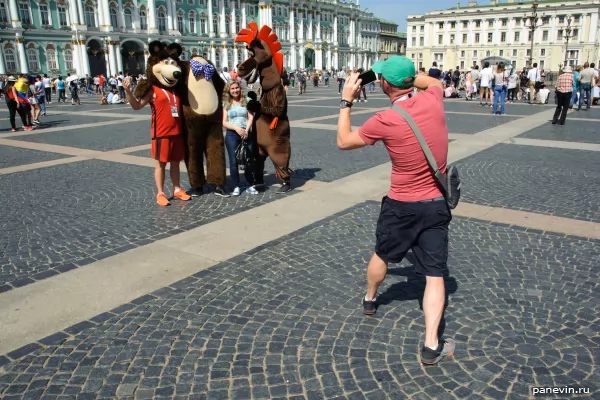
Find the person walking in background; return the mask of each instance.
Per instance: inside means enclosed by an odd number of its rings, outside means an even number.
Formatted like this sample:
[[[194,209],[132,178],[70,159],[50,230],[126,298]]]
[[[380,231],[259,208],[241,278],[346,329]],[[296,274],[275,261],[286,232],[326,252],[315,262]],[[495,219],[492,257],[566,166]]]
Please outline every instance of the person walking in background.
[[[479,75],[480,83],[480,106],[492,106],[491,99],[491,90],[490,90],[493,77],[493,73],[491,68],[489,62],[485,62],[484,67],[481,71]]]
[[[507,96],[507,102],[510,104],[514,103],[516,92],[517,94],[518,86],[518,80],[519,76],[517,73],[515,68],[511,68],[510,72],[509,73],[507,91],[508,89]]]
[[[296,74],[296,78],[298,85],[298,94],[301,95],[303,94],[304,90],[305,78],[303,73],[302,70],[298,70]]]
[[[528,71],[527,76],[528,85],[529,89],[529,104],[534,104],[534,98],[537,97],[538,104],[542,104],[539,92],[540,87],[538,82],[541,82],[541,76],[539,71],[537,67],[537,63],[534,63],[532,68]]]
[[[337,72],[338,90],[338,94],[341,94],[342,91],[345,83],[345,81],[348,76],[347,72],[346,71],[346,66],[343,66],[341,70]]]
[[[427,142],[441,172],[446,173],[448,146],[448,130],[444,111],[442,84],[439,79],[426,76],[415,76],[415,67],[411,60],[402,56],[393,56],[384,61],[376,62],[372,68],[374,72],[382,74],[382,88],[394,107],[398,107],[401,111],[391,108],[376,114],[357,130],[351,128],[351,107],[361,88],[357,73],[347,79],[343,93],[337,131],[337,146],[343,150],[358,149],[382,141],[392,161],[391,186],[387,196],[383,198],[376,232],[376,245],[367,270],[367,292],[363,300],[363,314],[374,315],[377,310],[378,301],[377,290],[387,275],[388,263],[400,263],[411,249],[414,257],[416,273],[425,275],[426,283],[422,304],[425,320],[425,341],[420,351],[420,359],[423,364],[436,364],[443,358],[453,355],[455,347],[454,340],[440,338],[437,333],[444,313],[445,291],[444,276],[448,275],[448,227],[452,217],[447,204],[414,132],[401,112],[407,113],[419,129]],[[414,87],[424,90],[414,96]]]
[[[56,87],[58,95],[58,103],[60,103],[62,98],[63,103],[66,103],[65,88],[65,81],[61,78],[63,77],[59,76],[56,82]]]
[[[52,83],[50,79],[48,78],[47,74],[44,74],[43,77],[42,81],[44,89],[45,95],[45,101],[47,104],[51,104],[52,87]]]
[[[583,67],[583,69],[580,73],[579,78],[580,86],[578,107],[577,111],[580,111],[585,97],[587,104],[586,111],[589,111],[591,104],[591,92],[592,84],[594,80],[594,70],[590,67],[588,62],[586,62]]]
[[[496,72],[492,75],[495,83],[494,89],[493,108],[493,114],[500,115],[505,115],[505,106],[509,76],[509,72],[505,70],[505,64],[502,62],[497,65]],[[498,110],[498,105],[500,102],[500,110]]]
[[[46,115],[46,93],[42,77],[38,75],[35,82],[34,87],[34,94],[39,105],[41,109],[41,115],[44,116]],[[39,118],[38,123],[39,125]]]
[[[573,82],[572,93],[569,105],[569,109],[573,109],[574,104],[578,101],[578,97],[580,86],[579,78],[581,69],[582,69],[581,66],[576,66],[573,72]]]
[[[574,79],[572,72],[571,67],[567,65],[563,69],[556,82],[555,86],[557,98],[557,106],[552,120],[552,124],[557,124],[564,125],[571,98]]]
[[[17,131],[15,118],[17,113],[18,113],[22,121],[25,131],[30,131],[33,129],[26,116],[28,112],[23,105],[23,100],[19,97],[16,89],[14,86],[17,80],[14,76],[9,76],[3,90],[6,103],[9,110],[9,118],[13,133]]]

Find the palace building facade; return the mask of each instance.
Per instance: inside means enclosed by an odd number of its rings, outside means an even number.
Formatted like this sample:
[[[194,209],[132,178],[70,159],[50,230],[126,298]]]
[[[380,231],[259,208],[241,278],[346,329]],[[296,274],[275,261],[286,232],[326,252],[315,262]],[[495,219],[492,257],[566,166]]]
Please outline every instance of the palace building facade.
[[[148,56],[147,45],[152,40],[180,43],[184,50],[181,58],[186,59],[196,54],[205,55],[219,68],[226,67],[233,68],[248,56],[242,44],[233,43],[237,32],[251,21],[272,27],[282,43],[286,69],[315,68],[368,67],[378,59],[379,41],[379,21],[373,14],[361,10],[358,0],[281,1],[265,0],[0,0],[0,74],[33,73],[63,74],[67,72],[95,75],[99,74],[112,75],[122,71],[136,75],[144,72]]]
[[[526,66],[532,61],[548,71],[557,71],[565,62],[570,65],[578,65],[587,62],[598,62],[600,45],[599,18],[600,0],[540,0],[536,2],[512,0],[491,0],[485,5],[472,0],[465,6],[458,4],[452,9],[428,12],[421,15],[409,15],[407,19],[407,56],[415,62],[417,66],[429,68],[434,60],[445,69],[453,69],[458,66],[461,70],[467,69],[489,57],[495,57],[506,60],[519,69]],[[536,9],[535,28],[532,38],[532,16]],[[533,53],[530,51],[533,42]]]

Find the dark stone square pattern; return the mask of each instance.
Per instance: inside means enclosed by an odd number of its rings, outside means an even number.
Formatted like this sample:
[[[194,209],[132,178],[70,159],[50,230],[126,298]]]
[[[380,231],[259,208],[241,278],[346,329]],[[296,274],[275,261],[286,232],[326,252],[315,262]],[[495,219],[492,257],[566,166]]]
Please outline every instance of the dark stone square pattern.
[[[46,340],[54,344],[28,347],[28,355],[4,365],[0,379],[0,396],[3,400],[33,398],[54,394],[81,393],[82,398],[129,396],[149,398],[212,398],[235,399],[265,398],[372,399],[529,399],[529,386],[585,386],[595,394],[599,388],[599,286],[597,278],[598,243],[579,238],[543,234],[456,217],[451,225],[450,274],[445,283],[449,294],[445,333],[458,341],[455,356],[434,367],[423,367],[417,359],[424,329],[419,302],[425,285],[407,261],[393,266],[381,290],[381,305],[375,317],[363,317],[360,301],[365,289],[365,268],[372,250],[379,204],[371,201],[204,271],[95,318],[91,324],[80,324],[66,339],[59,335]]]
[[[457,100],[450,100],[446,99],[444,102],[444,107],[446,111],[461,112],[471,112],[475,114],[491,115],[493,108],[481,106],[478,99],[467,102],[464,98]],[[548,106],[533,106],[520,102],[512,104],[505,103],[505,111],[508,116],[529,116],[549,109]],[[467,114],[465,117],[469,117]]]
[[[600,157],[599,152],[500,144],[462,160],[455,164],[459,168],[462,184],[462,199],[467,202],[497,207],[507,208],[595,222],[600,222],[600,177],[596,172]]]
[[[383,145],[379,143],[374,146],[367,146],[361,149],[350,151],[341,151],[337,146],[335,131],[324,131],[315,129],[293,128],[291,136],[291,153],[290,168],[295,171],[291,178],[310,179],[315,179],[320,181],[329,182],[357,173],[390,161],[389,156]],[[274,175],[275,171],[272,162],[267,158],[265,165],[266,172]]]
[[[104,127],[96,127],[67,130],[63,132],[53,132],[45,133],[41,130],[39,134],[18,137],[14,137],[13,139],[39,143],[67,146],[102,151],[106,151],[147,144],[151,143],[150,124],[150,116],[147,120],[140,121],[124,119],[121,124],[111,124]],[[102,120],[107,121],[106,116]]]
[[[553,125],[549,123],[538,127],[519,135],[519,137],[524,138],[576,142],[591,143],[600,144],[600,128],[599,130],[600,117],[596,122],[588,121],[583,121],[569,118],[573,114],[569,114],[565,125]]]
[[[28,189],[4,192],[6,204],[10,204],[10,212],[1,213],[0,222],[3,232],[0,238],[0,288],[4,282],[18,287],[33,282],[30,278],[41,279],[133,248],[275,200],[274,190],[268,190],[263,194],[255,196],[245,195],[224,199],[212,194],[207,194],[187,202],[173,201],[171,207],[161,208],[156,203],[152,168],[92,160],[18,173],[19,186]],[[0,187],[10,187],[15,182],[12,175],[0,175]],[[187,187],[187,175],[182,174],[183,186]],[[167,194],[171,191],[170,181],[167,177]]]
[[[69,156],[56,153],[46,152],[9,146],[0,146],[0,169],[45,161],[49,161],[69,157]]]
[[[459,114],[446,114],[446,118],[448,130],[449,133],[455,133],[472,134],[511,122],[519,120],[521,117],[499,116],[493,116],[490,111],[490,115],[481,115],[473,114],[469,115]],[[374,111],[373,113],[352,115],[351,120],[353,126],[361,126],[371,117],[376,113]],[[320,123],[337,125],[338,117],[315,122]]]
[[[590,107],[589,111],[584,111],[586,107],[585,102],[582,106],[582,110],[580,111],[576,111],[572,112],[568,114],[567,119],[571,119],[571,118],[575,119],[584,118],[595,118],[600,119],[600,108],[598,105]],[[577,103],[574,107],[575,111],[577,109]]]

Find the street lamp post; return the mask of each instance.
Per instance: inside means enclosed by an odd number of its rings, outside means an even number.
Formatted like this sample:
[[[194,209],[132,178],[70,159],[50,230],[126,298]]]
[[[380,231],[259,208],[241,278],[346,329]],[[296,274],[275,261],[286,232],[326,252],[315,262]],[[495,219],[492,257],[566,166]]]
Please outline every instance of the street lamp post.
[[[565,30],[566,35],[565,36],[566,41],[565,54],[564,59],[563,68],[567,65],[567,61],[568,51],[569,41],[571,37],[572,31],[571,25],[572,21],[572,17],[570,15],[567,20],[567,26]]]
[[[533,57],[534,39],[534,35],[537,28],[543,25],[543,22],[539,24],[537,23],[538,18],[537,9],[539,4],[537,2],[533,2],[532,7],[532,14],[529,16],[525,16],[525,19],[530,23],[527,26],[531,32],[531,41],[530,52],[529,67],[533,67]]]

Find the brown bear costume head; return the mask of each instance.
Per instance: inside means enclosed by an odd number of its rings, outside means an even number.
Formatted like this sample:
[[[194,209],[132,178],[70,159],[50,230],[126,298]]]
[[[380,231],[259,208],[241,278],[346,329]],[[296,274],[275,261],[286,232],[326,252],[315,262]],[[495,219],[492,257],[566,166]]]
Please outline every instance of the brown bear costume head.
[[[150,55],[148,59],[146,70],[146,79],[140,82],[136,88],[135,97],[139,99],[145,96],[151,90],[152,86],[156,86],[169,89],[174,88],[181,79],[183,75],[177,58],[172,58],[166,45],[159,41],[154,41],[149,44],[149,49]]]
[[[198,55],[194,55],[190,61],[181,61],[179,58],[182,53],[182,47],[177,43],[171,43],[168,48],[171,58],[177,60],[182,71],[182,78],[177,85],[181,96],[183,106],[189,106],[192,112],[199,115],[212,115],[216,113],[220,115],[220,108],[222,104],[222,96],[225,83],[216,70],[213,64],[209,61]],[[192,68],[191,63],[195,63],[195,68]]]

